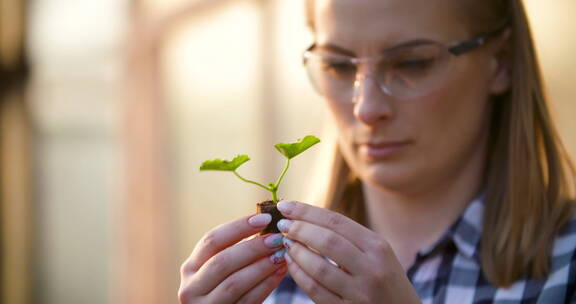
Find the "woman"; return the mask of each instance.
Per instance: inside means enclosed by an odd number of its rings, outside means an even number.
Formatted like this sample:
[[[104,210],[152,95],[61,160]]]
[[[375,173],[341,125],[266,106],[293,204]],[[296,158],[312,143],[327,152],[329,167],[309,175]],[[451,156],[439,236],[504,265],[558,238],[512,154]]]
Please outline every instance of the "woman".
[[[316,42],[305,54],[304,61],[313,83],[330,109],[338,131],[338,144],[326,209],[295,202],[280,202],[278,208],[289,219],[279,222],[284,246],[279,246],[280,235],[258,237],[236,244],[240,240],[257,232],[271,220],[265,214],[246,217],[223,225],[208,233],[182,266],[181,303],[259,303],[267,297],[270,303],[483,303],[568,303],[576,301],[576,224],[574,197],[575,175],[549,116],[527,19],[521,0],[310,0],[308,4],[309,23]],[[287,272],[291,275],[281,283]]]

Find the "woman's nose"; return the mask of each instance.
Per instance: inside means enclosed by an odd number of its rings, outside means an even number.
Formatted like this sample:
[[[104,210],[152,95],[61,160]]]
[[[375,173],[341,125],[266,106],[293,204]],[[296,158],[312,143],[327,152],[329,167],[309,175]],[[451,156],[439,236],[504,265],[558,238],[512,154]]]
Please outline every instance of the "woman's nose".
[[[392,106],[391,99],[392,97],[384,92],[372,75],[359,73],[354,84],[354,94],[353,98],[354,104],[354,114],[356,118],[365,124],[372,125],[381,120],[384,120],[392,118],[394,113]]]

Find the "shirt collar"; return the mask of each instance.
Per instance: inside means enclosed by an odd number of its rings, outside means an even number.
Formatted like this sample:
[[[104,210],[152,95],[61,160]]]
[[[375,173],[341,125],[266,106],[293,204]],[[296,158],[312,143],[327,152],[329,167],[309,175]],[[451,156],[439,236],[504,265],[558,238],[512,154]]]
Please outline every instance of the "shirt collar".
[[[442,248],[450,243],[453,243],[458,251],[464,256],[479,263],[479,247],[482,231],[482,225],[484,210],[484,196],[482,195],[473,200],[466,208],[459,218],[455,221],[440,239],[429,247],[419,252],[418,256],[423,257],[431,254]]]

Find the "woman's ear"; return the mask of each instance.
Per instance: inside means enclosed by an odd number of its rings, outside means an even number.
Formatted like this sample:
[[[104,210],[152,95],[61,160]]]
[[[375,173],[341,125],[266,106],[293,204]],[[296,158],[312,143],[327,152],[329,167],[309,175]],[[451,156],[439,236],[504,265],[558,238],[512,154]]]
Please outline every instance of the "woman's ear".
[[[504,93],[510,89],[511,85],[512,60],[510,51],[511,47],[510,34],[510,29],[507,29],[496,42],[492,53],[491,64],[490,62],[491,70],[490,93],[493,95],[499,95]]]

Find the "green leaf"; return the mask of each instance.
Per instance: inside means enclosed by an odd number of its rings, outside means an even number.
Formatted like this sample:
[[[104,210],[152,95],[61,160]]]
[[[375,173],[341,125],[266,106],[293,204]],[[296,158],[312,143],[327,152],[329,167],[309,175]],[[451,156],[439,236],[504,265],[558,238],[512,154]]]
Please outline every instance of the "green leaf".
[[[303,152],[314,145],[320,142],[320,141],[317,137],[309,135],[298,141],[294,143],[280,143],[275,145],[276,149],[286,157],[289,159],[291,159]]]
[[[203,162],[200,168],[201,171],[208,170],[231,171],[235,171],[239,167],[246,162],[251,159],[246,155],[238,155],[232,161],[218,159],[210,160]]]

